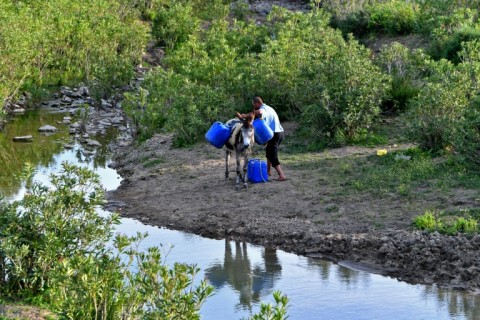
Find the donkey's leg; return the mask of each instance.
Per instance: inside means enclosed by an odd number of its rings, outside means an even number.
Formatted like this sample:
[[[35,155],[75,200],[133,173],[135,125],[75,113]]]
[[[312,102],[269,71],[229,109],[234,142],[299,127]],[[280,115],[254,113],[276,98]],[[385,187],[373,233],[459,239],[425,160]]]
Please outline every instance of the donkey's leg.
[[[246,151],[243,158],[243,186],[246,190],[248,188],[247,179],[247,173],[248,155]]]
[[[229,163],[231,152],[228,150],[226,150],[225,153],[225,180],[228,180],[229,178]]]
[[[240,184],[240,180],[244,178],[241,177],[241,170],[240,168],[241,164],[241,160],[240,156],[241,156],[240,152],[237,151],[236,154],[236,190],[239,190]]]

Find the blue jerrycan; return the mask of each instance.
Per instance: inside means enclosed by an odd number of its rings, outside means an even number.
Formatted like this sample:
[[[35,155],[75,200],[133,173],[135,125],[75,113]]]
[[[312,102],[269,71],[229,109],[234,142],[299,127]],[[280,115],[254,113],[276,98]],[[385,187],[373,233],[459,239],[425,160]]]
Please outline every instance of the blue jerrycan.
[[[255,141],[260,145],[264,144],[269,141],[273,137],[274,133],[271,129],[266,123],[263,119],[259,118],[254,120],[253,123],[255,137]]]
[[[230,136],[230,132],[231,130],[227,125],[222,123],[223,122],[216,121],[210,128],[205,135],[206,140],[211,144],[217,148],[222,148],[228,140]]]
[[[266,182],[268,181],[267,166],[267,165],[266,161],[264,161],[257,159],[250,159],[248,160],[247,169],[247,176],[249,181],[253,183]]]

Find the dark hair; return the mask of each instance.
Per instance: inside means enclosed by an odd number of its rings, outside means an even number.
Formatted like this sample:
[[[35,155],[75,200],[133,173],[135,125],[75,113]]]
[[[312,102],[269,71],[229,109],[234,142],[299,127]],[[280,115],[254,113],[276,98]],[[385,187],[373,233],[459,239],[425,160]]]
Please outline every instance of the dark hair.
[[[259,103],[263,104],[263,101],[261,97],[257,96],[255,97],[254,97],[252,101],[255,103]]]

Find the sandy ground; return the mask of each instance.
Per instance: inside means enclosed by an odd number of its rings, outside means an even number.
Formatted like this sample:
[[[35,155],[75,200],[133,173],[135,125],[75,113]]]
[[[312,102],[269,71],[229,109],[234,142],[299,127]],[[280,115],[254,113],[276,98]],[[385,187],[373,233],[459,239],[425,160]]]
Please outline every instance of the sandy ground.
[[[265,183],[250,184],[247,190],[235,191],[234,172],[228,182],[224,178],[224,150],[215,148],[206,142],[198,144],[190,148],[178,149],[171,148],[171,135],[156,135],[141,146],[131,146],[118,150],[114,165],[124,179],[118,189],[108,194],[109,210],[119,210],[123,216],[135,218],[145,223],[193,233],[212,238],[230,238],[282,249],[300,254],[327,259],[337,262],[348,263],[414,283],[432,283],[462,289],[475,290],[480,287],[480,236],[468,237],[450,237],[413,230],[411,226],[413,216],[420,214],[433,207],[454,208],[475,204],[478,199],[478,191],[460,190],[451,197],[426,192],[407,201],[400,197],[388,197],[352,192],[331,174],[341,159],[348,157],[352,159],[365,157],[374,154],[378,148],[347,147],[310,154],[303,159],[293,159],[291,155],[283,154],[283,164],[288,180],[283,182],[271,180]],[[294,123],[285,123],[287,146],[290,135],[295,129]],[[264,159],[264,151],[261,146],[256,146],[252,157]]]

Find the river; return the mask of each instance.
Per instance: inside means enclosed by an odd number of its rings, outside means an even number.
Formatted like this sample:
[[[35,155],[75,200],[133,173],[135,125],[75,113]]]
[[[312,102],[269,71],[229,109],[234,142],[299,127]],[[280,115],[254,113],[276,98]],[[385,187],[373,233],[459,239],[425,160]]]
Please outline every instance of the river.
[[[272,291],[280,290],[289,297],[288,315],[290,319],[480,319],[480,296],[454,290],[446,290],[431,286],[409,284],[387,277],[335,264],[330,262],[296,255],[282,251],[228,240],[212,240],[191,234],[145,225],[136,220],[124,218],[116,231],[132,235],[141,232],[149,232],[149,237],[142,242],[143,247],[162,246],[167,263],[182,262],[196,265],[202,269],[197,280],[205,278],[215,287],[215,293],[201,309],[202,319],[242,319],[259,310],[261,302],[273,302]],[[67,126],[59,124],[59,132],[49,135],[39,135],[38,128],[46,124],[57,125],[66,114],[59,112],[50,112],[40,109],[19,117],[7,124],[0,136],[1,155],[0,160],[0,190],[9,200],[20,199],[24,192],[22,179],[16,178],[27,160],[37,168],[35,179],[47,183],[49,174],[59,172],[63,160],[91,168],[99,174],[106,189],[113,190],[119,186],[121,178],[113,169],[108,168],[109,159],[108,142],[116,136],[113,130],[105,136],[96,138],[104,146],[97,149],[95,153],[84,153],[80,145],[71,141]],[[28,143],[12,142],[13,136],[34,134],[34,142]],[[74,147],[70,149],[63,148],[66,144]]]

